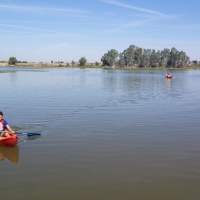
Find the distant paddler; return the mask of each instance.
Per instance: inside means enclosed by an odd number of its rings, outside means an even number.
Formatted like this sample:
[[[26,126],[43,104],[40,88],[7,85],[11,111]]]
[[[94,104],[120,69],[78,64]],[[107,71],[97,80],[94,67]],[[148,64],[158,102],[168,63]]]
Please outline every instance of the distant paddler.
[[[171,79],[172,77],[173,76],[169,73],[168,72],[165,76],[166,78]]]

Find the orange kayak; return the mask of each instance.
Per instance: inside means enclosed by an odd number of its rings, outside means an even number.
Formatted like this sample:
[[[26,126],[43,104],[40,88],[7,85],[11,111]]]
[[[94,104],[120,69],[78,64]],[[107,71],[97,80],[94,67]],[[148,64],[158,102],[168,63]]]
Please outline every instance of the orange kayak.
[[[172,76],[166,76],[166,78],[171,79],[172,79]]]
[[[5,146],[15,146],[16,145],[18,140],[18,136],[12,133],[8,134],[10,135],[10,137],[2,136],[0,136],[0,145]]]

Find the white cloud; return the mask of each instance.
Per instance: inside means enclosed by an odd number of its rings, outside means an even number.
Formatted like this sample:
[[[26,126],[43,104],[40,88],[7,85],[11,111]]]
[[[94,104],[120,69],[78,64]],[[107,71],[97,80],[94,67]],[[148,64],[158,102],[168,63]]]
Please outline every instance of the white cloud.
[[[118,1],[112,0],[99,0],[108,4],[109,4],[125,8],[133,10],[141,11],[142,12],[155,15],[165,18],[171,18],[178,17],[173,15],[168,15],[161,12],[149,9],[139,7],[132,5],[126,4]]]
[[[0,24],[0,26],[3,26],[15,28],[25,29],[39,31],[53,33],[61,34],[61,32],[59,32],[47,30],[34,28],[21,26],[10,25],[6,24]]]
[[[81,14],[87,14],[88,12],[84,10],[75,9],[67,8],[61,8],[41,6],[40,7],[38,6],[27,6],[11,5],[1,4],[0,7],[0,9],[4,9],[16,11],[20,11],[33,12],[46,12],[44,11],[53,12],[64,13]]]

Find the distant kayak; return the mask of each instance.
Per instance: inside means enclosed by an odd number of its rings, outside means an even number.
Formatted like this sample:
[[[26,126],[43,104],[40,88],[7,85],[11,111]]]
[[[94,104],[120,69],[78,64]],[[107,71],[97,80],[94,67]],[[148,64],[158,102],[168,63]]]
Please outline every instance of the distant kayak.
[[[0,138],[0,145],[3,146],[15,146],[16,145],[18,140],[18,136],[12,133],[8,134],[10,135],[10,137],[2,136]]]
[[[172,76],[165,75],[167,76],[164,76],[168,79],[172,79]]]

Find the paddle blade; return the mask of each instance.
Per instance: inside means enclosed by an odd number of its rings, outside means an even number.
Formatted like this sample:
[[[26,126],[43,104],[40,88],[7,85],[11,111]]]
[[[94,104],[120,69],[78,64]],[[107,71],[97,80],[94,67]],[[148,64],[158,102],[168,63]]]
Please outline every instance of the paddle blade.
[[[15,132],[15,134],[21,135],[19,134],[30,136],[40,136],[42,134],[38,133],[28,133],[30,132],[27,133]]]
[[[29,136],[40,136],[42,134],[38,133],[26,133],[28,137]]]

